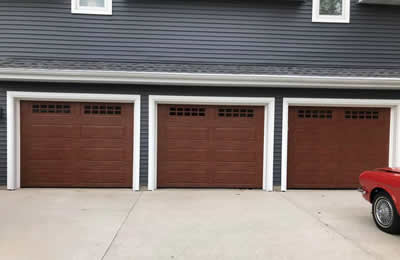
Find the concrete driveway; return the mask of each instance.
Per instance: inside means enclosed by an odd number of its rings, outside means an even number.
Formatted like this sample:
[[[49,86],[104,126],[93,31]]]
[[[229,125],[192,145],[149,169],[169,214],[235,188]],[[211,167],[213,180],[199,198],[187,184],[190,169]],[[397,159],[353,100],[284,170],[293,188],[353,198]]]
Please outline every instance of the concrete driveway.
[[[0,259],[69,259],[206,259],[397,259],[400,254],[400,236],[385,235],[376,228],[370,215],[370,205],[355,191],[291,191],[284,193],[270,193],[254,190],[173,190],[158,190],[154,192],[132,192],[128,190],[102,189],[23,189],[12,192],[0,190]]]

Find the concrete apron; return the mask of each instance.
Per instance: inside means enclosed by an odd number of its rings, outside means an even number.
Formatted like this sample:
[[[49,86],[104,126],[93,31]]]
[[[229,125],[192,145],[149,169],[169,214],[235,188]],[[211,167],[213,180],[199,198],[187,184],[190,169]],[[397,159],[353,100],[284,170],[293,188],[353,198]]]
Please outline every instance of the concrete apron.
[[[24,189],[13,192],[0,191],[0,204],[3,210],[0,216],[0,253],[2,259],[313,259],[396,259],[400,254],[399,237],[382,233],[375,227],[370,214],[370,206],[356,191],[291,191],[284,193],[270,193],[257,190],[202,189],[160,190],[152,192],[133,192],[129,190],[105,189]]]

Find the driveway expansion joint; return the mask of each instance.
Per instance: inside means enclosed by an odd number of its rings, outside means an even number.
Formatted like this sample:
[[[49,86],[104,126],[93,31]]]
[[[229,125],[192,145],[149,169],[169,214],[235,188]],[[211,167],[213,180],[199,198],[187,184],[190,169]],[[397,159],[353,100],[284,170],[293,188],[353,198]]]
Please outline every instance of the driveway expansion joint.
[[[129,217],[134,210],[137,204],[141,198],[143,191],[138,191],[141,193],[131,206],[128,212],[118,228],[112,239],[109,244],[103,255],[100,259],[100,260],[104,260],[113,244]]]

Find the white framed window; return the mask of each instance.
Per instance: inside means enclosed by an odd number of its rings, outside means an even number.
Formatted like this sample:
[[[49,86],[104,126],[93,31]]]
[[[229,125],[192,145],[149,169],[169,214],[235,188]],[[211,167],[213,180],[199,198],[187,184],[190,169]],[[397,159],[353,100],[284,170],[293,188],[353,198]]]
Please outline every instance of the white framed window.
[[[71,13],[88,14],[108,15],[112,15],[112,0],[71,0]]]
[[[313,0],[313,7],[312,22],[338,23],[350,23],[350,0]]]

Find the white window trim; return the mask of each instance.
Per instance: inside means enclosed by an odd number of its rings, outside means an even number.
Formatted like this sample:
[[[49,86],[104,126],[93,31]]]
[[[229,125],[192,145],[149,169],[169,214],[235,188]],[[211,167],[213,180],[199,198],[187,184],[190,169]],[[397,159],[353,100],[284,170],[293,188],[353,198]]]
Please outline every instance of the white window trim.
[[[21,92],[7,91],[7,189],[12,190],[18,189],[21,187],[20,182],[20,140],[21,136],[20,129],[20,100],[47,101],[85,102],[102,102],[125,103],[130,103],[134,104],[134,120],[133,134],[134,139],[133,146],[133,190],[139,190],[140,163],[140,95],[124,95],[80,93],[61,93],[39,92]]]
[[[312,22],[331,23],[350,23],[350,9],[351,1],[349,0],[342,0],[343,3],[342,8],[342,15],[320,15],[320,1],[322,0],[313,0],[312,7]]]
[[[287,167],[288,145],[288,118],[289,106],[315,106],[319,107],[323,106],[336,107],[347,107],[351,106],[358,107],[374,107],[391,108],[390,130],[389,147],[389,152],[388,157],[389,167],[393,167],[400,166],[400,100],[366,99],[337,99],[315,98],[283,98],[282,133],[282,146],[281,169],[281,191],[287,191]]]
[[[204,96],[164,96],[149,95],[149,150],[148,173],[148,189],[153,190],[157,189],[157,121],[158,123],[157,108],[157,104],[184,104],[207,105],[234,105],[265,106],[264,125],[263,165],[263,190],[269,191],[273,191],[273,155],[274,135],[275,103],[275,98],[262,98],[240,97],[226,97]]]
[[[80,1],[81,0],[71,0],[71,11],[72,13],[83,14],[87,14],[106,15],[112,15],[112,0],[105,0],[105,7],[82,7],[79,5]]]

